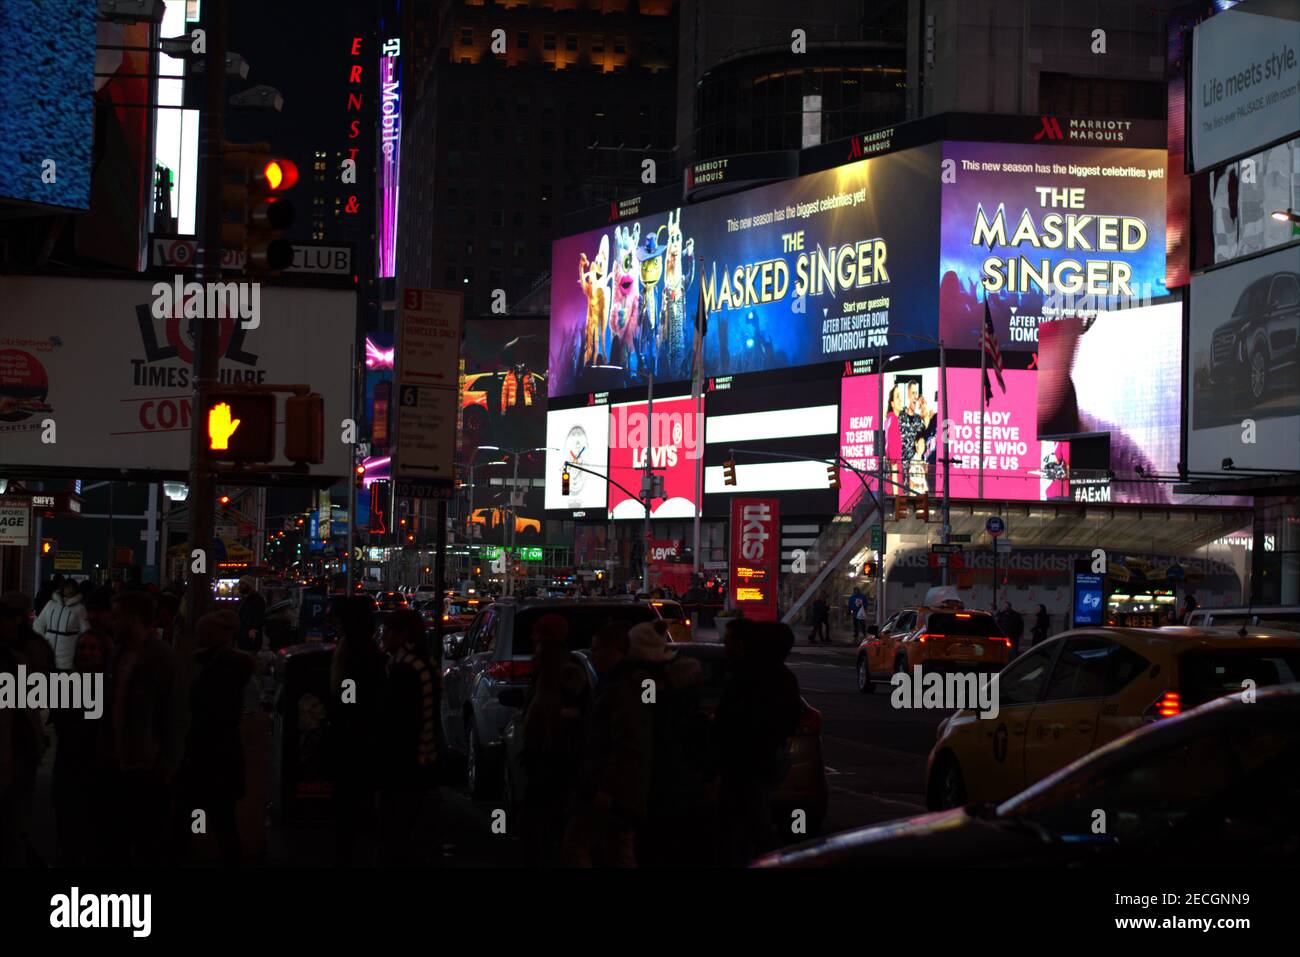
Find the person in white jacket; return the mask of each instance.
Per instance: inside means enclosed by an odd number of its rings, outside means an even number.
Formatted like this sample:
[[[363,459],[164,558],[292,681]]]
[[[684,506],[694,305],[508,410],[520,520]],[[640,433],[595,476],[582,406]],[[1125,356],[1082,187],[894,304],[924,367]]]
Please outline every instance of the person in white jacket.
[[[64,671],[72,669],[77,640],[88,627],[88,620],[77,582],[68,579],[45,606],[33,624],[33,630],[49,643],[54,653],[56,670]]]

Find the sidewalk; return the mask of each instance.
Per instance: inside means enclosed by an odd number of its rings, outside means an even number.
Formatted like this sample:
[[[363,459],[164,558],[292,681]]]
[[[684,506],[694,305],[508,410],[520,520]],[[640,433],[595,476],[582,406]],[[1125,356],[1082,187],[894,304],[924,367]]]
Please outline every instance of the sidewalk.
[[[793,626],[797,640],[790,654],[820,657],[830,655],[841,657],[856,658],[856,650],[861,639],[854,637],[852,629],[837,630],[832,628],[830,634],[831,640],[830,644],[812,644],[808,641],[809,627],[805,625]],[[722,636],[715,626],[697,626],[694,630],[694,641],[714,643],[721,642]]]

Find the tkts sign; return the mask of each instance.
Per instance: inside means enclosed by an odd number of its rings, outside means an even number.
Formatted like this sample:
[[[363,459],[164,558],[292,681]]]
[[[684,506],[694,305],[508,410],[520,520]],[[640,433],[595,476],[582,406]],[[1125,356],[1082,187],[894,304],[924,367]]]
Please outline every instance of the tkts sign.
[[[732,604],[748,618],[758,620],[775,620],[777,616],[777,581],[780,565],[779,503],[777,499],[760,499],[738,498],[732,500],[730,566],[730,590]]]

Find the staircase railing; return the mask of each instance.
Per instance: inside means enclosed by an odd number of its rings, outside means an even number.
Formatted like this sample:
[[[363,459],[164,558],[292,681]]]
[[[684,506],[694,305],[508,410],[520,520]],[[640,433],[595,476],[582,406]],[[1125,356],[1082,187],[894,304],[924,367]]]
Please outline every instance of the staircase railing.
[[[836,569],[845,569],[848,558],[860,547],[863,538],[876,519],[877,506],[875,496],[869,493],[864,485],[860,485],[856,492],[810,546],[803,550],[802,571],[792,571],[783,575],[779,591],[779,607],[783,609],[782,620],[787,623],[794,622],[804,607],[824,584]]]

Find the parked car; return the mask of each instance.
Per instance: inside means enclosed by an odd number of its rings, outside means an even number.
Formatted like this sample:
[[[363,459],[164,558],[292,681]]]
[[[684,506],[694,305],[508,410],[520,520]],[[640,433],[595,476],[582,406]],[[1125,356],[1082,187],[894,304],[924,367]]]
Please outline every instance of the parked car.
[[[1300,606],[1253,606],[1247,607],[1213,608],[1198,608],[1189,615],[1185,624],[1194,627],[1254,627],[1300,631]]]
[[[1158,629],[1082,628],[1060,634],[1024,653],[998,675],[999,710],[996,718],[982,718],[976,710],[957,710],[938,727],[938,739],[927,762],[926,805],[936,810],[974,802],[1003,800],[1085,754],[1147,723],[1169,717],[1213,699],[1242,689],[1247,679],[1259,687],[1300,681],[1300,637],[1283,631],[1252,630],[1244,638],[1230,628],[1206,629],[1172,626]]]
[[[870,633],[859,645],[857,653],[857,679],[859,692],[868,694],[874,692],[874,681],[887,679],[895,673],[911,674],[914,667],[919,665],[923,671],[949,671],[991,673],[999,671],[1008,661],[1012,642],[1003,633],[991,613],[975,610],[966,610],[958,605],[946,603],[935,607],[920,606],[902,609],[886,621],[878,635]]]
[[[819,711],[803,700],[803,708],[796,733],[789,741],[789,770],[773,795],[773,816],[778,825],[776,833],[789,833],[792,811],[805,811],[809,834],[820,831],[827,810],[829,793],[821,740],[822,717]],[[700,687],[700,705],[708,720],[705,727],[710,728],[726,683],[728,671],[724,645],[718,643],[693,642],[668,646],[677,654],[699,660],[704,680]],[[502,792],[512,817],[526,788],[527,778],[522,759],[522,711],[518,711],[502,731]],[[525,687],[502,689],[499,696],[516,709],[522,709],[528,692]],[[574,653],[583,664],[594,689],[598,678],[586,650]],[[704,794],[707,806],[717,806],[717,782],[715,778]],[[700,753],[712,753],[711,742],[701,742]],[[713,817],[707,813],[699,821],[706,828]],[[708,833],[701,833],[700,840],[708,840]]]
[[[501,780],[497,767],[501,734],[516,709],[499,701],[498,692],[507,687],[526,687],[533,665],[532,627],[542,615],[554,613],[563,616],[569,623],[569,645],[572,650],[589,649],[593,633],[610,620],[624,621],[630,626],[658,618],[648,603],[625,600],[528,598],[523,600],[499,599],[480,610],[465,633],[447,635],[443,645],[444,670],[441,715],[443,738],[452,752],[465,755],[467,783],[475,796],[487,796]]]
[[[1224,389],[1228,400],[1235,406],[1252,406],[1260,402],[1278,385],[1283,373],[1294,377],[1300,338],[1300,275],[1293,272],[1282,271],[1254,280],[1242,291],[1229,321],[1216,328],[1212,336],[1209,375],[1211,385]]]
[[[760,867],[1053,867],[1150,867],[1154,860],[1164,867],[1295,867],[1300,853],[1300,685],[1292,684],[1259,690],[1251,701],[1238,694],[1214,700],[1176,717],[1131,732],[1059,770],[999,805],[981,803],[846,832],[770,854],[755,863]],[[1105,810],[1104,829],[1098,832],[1097,810]]]

